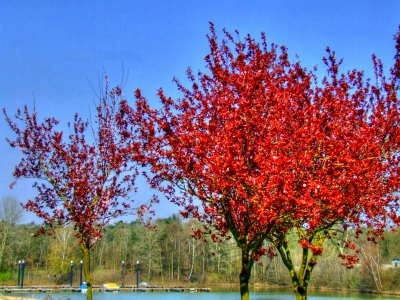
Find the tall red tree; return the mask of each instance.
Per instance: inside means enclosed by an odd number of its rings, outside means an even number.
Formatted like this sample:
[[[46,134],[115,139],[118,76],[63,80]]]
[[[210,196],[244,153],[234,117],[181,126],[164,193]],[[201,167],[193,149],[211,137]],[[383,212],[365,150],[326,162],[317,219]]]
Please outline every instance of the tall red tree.
[[[3,109],[8,123],[17,136],[15,140],[8,140],[10,145],[22,151],[22,157],[13,174],[16,179],[27,178],[32,178],[36,180],[34,185],[38,193],[36,198],[28,201],[24,206],[26,210],[33,212],[45,221],[38,234],[47,233],[52,234],[57,227],[72,224],[77,232],[76,237],[79,241],[83,255],[83,268],[88,288],[87,299],[92,300],[92,277],[90,269],[90,254],[97,241],[101,239],[104,227],[111,221],[123,215],[134,213],[141,215],[148,207],[144,205],[134,209],[131,205],[133,201],[131,197],[135,189],[135,180],[138,174],[137,166],[140,162],[140,156],[135,144],[128,142],[126,133],[120,123],[121,119],[121,113],[119,109],[124,102],[121,89],[117,87],[109,91],[106,81],[105,94],[96,108],[95,119],[91,125],[83,120],[76,114],[67,136],[61,131],[56,131],[56,127],[59,123],[55,118],[48,118],[40,123],[37,119],[37,112],[29,113],[27,106],[23,112],[18,111],[16,118],[22,121],[22,125],[15,123]],[[89,128],[89,137],[85,136]]]
[[[335,54],[328,49],[328,57],[324,59],[329,74],[319,83],[314,71],[308,71],[297,62],[290,62],[287,49],[273,44],[268,47],[264,34],[259,44],[249,36],[240,41],[224,30],[225,38],[220,42],[211,24],[210,54],[205,57],[208,73],[199,72],[197,78],[189,68],[186,75],[192,84],[190,88],[184,87],[179,81],[175,80],[184,97],[174,100],[159,92],[163,109],[153,110],[137,90],[137,111],[146,118],[141,120],[144,145],[154,175],[152,184],[165,192],[171,201],[183,206],[183,215],[198,218],[220,232],[220,237],[231,235],[236,241],[242,252],[242,269],[239,275],[242,300],[249,300],[248,284],[254,262],[262,254],[274,255],[271,249],[261,248],[265,238],[274,244],[290,274],[297,299],[305,299],[312,270],[322,252],[326,239],[338,239],[344,230],[353,229],[358,233],[367,227],[371,238],[380,234],[385,226],[399,223],[397,192],[399,188],[400,130],[398,93],[399,87],[399,32],[396,36],[397,47],[396,62],[388,80],[384,77],[380,61],[374,58],[377,85],[363,79],[363,73],[356,70],[339,75],[340,62],[336,61]],[[296,270],[287,241],[287,235],[295,229],[298,233],[303,256],[300,268]],[[348,256],[345,251],[339,254],[350,266],[355,260],[354,253]],[[353,246],[350,241],[344,241],[343,247],[351,250]],[[135,114],[130,114],[132,119],[138,122]]]

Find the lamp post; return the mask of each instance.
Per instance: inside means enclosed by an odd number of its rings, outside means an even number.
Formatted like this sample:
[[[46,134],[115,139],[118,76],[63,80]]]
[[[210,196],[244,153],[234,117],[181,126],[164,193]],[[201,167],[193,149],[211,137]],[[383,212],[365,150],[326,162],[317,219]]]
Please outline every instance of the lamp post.
[[[21,260],[19,260],[18,263],[18,288],[20,288],[20,277],[21,273],[20,275],[21,271]]]
[[[122,272],[121,270],[122,283],[121,287],[124,288],[124,278],[125,264],[123,260],[122,263]]]
[[[136,287],[138,290],[139,282],[139,261],[137,261],[136,264]]]
[[[81,288],[82,284],[82,274],[83,266],[83,262],[81,259],[80,264],[80,285],[79,285]]]
[[[71,259],[70,272],[70,287],[72,287],[73,277],[73,262]]]
[[[24,274],[25,262],[26,261],[22,260],[21,269],[21,289],[23,289],[24,281]]]

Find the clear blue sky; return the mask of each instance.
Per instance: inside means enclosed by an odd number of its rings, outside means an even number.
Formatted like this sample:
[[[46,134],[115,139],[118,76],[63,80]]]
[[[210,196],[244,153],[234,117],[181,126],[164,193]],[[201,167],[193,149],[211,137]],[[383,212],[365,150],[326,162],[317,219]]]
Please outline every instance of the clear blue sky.
[[[167,94],[176,98],[179,94],[171,81],[174,76],[184,81],[187,66],[195,70],[204,70],[204,58],[208,51],[206,35],[209,31],[209,21],[213,21],[221,37],[223,27],[232,32],[236,29],[243,35],[248,33],[257,38],[265,31],[268,41],[289,47],[290,55],[298,54],[302,63],[310,67],[317,64],[322,70],[322,60],[326,46],[330,46],[341,57],[345,59],[344,68],[365,70],[368,76],[372,76],[371,57],[373,53],[382,59],[386,68],[392,65],[394,53],[393,35],[400,24],[400,0],[375,1],[367,0],[345,1],[316,0],[256,1],[205,1],[134,0],[122,1],[104,1],[0,0],[0,108],[6,108],[10,114],[27,104],[32,109],[35,98],[36,109],[41,117],[54,116],[64,124],[72,119],[75,112],[87,117],[90,106],[96,97],[89,82],[96,86],[99,74],[106,72],[112,85],[120,84],[123,68],[130,73],[124,92],[128,100],[133,100],[133,90],[139,88],[152,103],[157,104],[156,90],[162,86]],[[30,183],[22,180],[11,191],[8,187],[13,178],[11,174],[20,157],[17,149],[11,149],[4,139],[13,136],[3,117],[0,121],[0,197],[9,195],[16,196],[22,202],[35,195]],[[157,207],[158,217],[167,217],[178,210],[174,205],[163,202]],[[137,197],[145,199],[149,192],[145,187]],[[36,220],[32,215],[26,214],[25,221]]]

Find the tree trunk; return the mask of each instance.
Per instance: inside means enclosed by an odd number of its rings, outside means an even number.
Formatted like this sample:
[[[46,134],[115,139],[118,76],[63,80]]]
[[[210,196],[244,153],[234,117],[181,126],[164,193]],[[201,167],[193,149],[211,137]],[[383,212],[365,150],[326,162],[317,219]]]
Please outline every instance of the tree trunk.
[[[105,245],[105,241],[101,241],[98,253],[98,267],[101,268],[102,266],[103,253],[104,251]]]
[[[87,295],[87,300],[92,300],[93,296],[92,285],[93,287],[93,281],[91,272],[90,267],[90,249],[88,248],[83,244],[81,244],[81,249],[83,253],[83,270],[86,281],[87,288],[87,292],[86,297]]]
[[[246,248],[241,250],[242,254],[242,269],[239,276],[241,300],[250,300],[249,291],[249,281],[251,276],[251,272],[254,260],[253,259],[249,254],[249,252]]]
[[[301,286],[297,286],[294,290],[296,296],[296,300],[306,300],[307,298],[307,290],[302,288]]]
[[[205,254],[205,245],[203,242],[202,247],[202,283],[206,282],[205,281],[205,259],[206,261]]]
[[[177,271],[177,277],[179,283],[180,281],[180,269],[181,257],[181,253],[180,246],[181,248],[181,243],[179,240],[178,249],[178,256]]]
[[[162,284],[164,282],[163,279],[164,281],[163,274],[163,262],[162,251],[160,251],[159,256],[160,268],[160,272]]]
[[[191,254],[192,254],[190,262],[190,272],[188,276],[187,275],[187,280],[190,280],[193,273],[194,268],[195,256],[195,244],[194,237],[192,237],[192,249]],[[190,251],[190,244],[191,244],[189,239],[189,253]]]
[[[174,279],[174,254],[172,251],[171,258],[171,277],[169,278]]]
[[[240,288],[241,300],[250,300],[249,293],[249,282],[248,278],[246,281],[245,276],[240,275]]]
[[[4,253],[6,253],[7,239],[8,239],[9,231],[11,225],[10,223],[9,227],[6,221],[2,221],[2,227],[0,230],[2,237],[0,251],[0,266],[2,266]]]
[[[292,259],[290,250],[287,241],[283,240],[280,244],[276,244],[276,247],[280,254],[282,260],[284,264],[287,268],[290,274],[291,279],[293,284],[293,289],[296,296],[296,300],[307,300],[307,286],[309,278],[310,273],[307,280],[304,280],[303,274],[305,267],[303,264],[307,261],[307,257],[303,257],[308,253],[307,249],[303,249],[303,256],[302,265],[299,271],[300,274],[297,274]]]
[[[303,300],[307,299],[307,291],[308,287],[314,267],[317,263],[318,258],[322,252],[320,254],[316,253],[312,253],[308,247],[304,247],[302,250],[302,257],[299,270],[296,272],[293,262],[290,249],[287,240],[284,235],[279,237],[280,242],[274,244],[280,254],[282,261],[288,270],[293,284],[293,289],[297,300]],[[308,243],[311,245],[322,248],[324,242],[326,237],[323,231],[317,231],[313,237],[307,239]],[[299,239],[305,239],[306,237],[302,230],[298,230]],[[311,252],[311,258],[308,257]]]

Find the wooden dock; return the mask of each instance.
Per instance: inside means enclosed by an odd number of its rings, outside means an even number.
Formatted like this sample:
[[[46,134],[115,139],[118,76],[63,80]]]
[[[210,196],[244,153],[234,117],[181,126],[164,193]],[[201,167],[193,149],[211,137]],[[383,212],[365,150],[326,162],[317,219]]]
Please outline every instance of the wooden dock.
[[[137,287],[127,286],[118,288],[118,290],[108,290],[102,286],[93,286],[93,292],[210,292],[211,288],[199,287],[173,286],[152,286],[136,288]],[[0,289],[0,293],[6,294],[11,293],[50,293],[73,292],[81,292],[80,287],[56,286],[40,286],[24,287],[23,289],[16,287],[12,287],[2,286]]]

